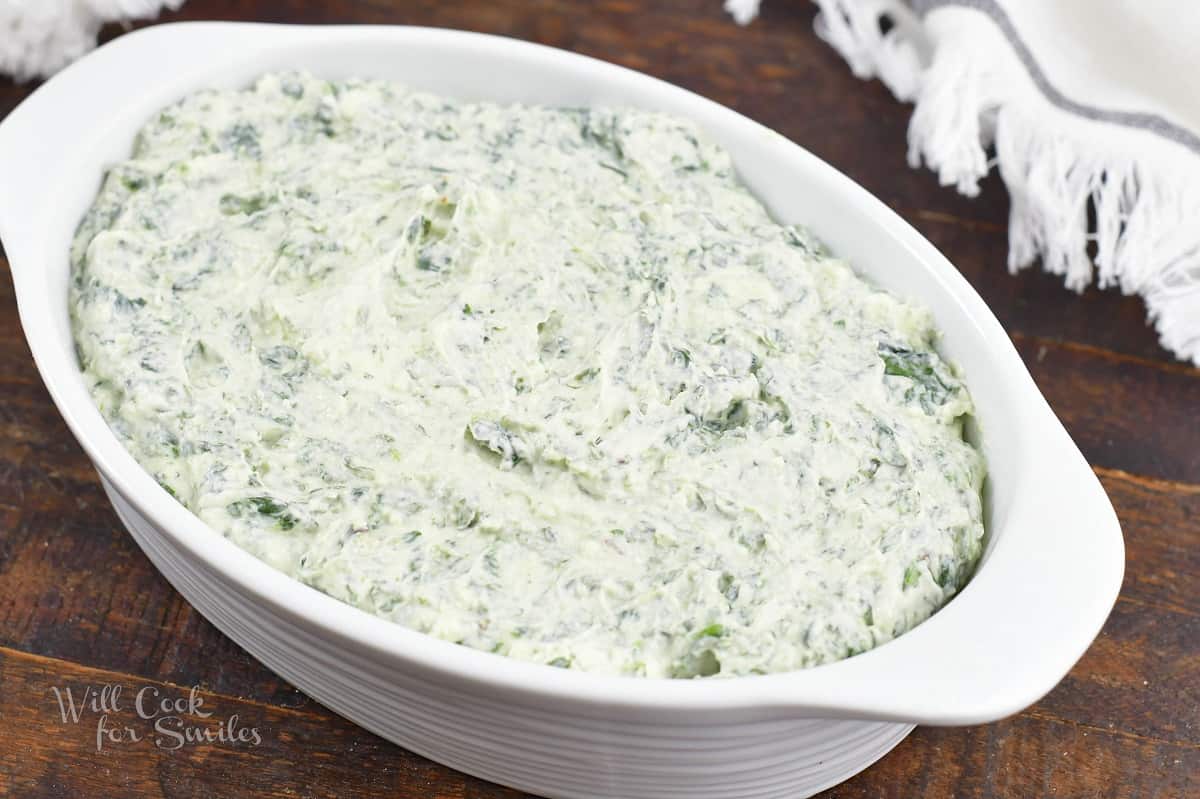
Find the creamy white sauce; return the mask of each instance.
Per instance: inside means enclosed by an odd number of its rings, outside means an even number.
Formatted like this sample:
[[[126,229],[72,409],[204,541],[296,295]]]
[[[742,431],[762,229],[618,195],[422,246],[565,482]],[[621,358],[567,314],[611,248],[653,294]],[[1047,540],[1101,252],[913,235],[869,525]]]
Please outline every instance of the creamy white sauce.
[[[790,670],[843,658],[886,641],[926,619],[965,583],[981,550],[983,460],[961,433],[972,403],[955,373],[933,350],[936,334],[928,312],[870,286],[798,228],[778,225],[738,182],[727,156],[686,121],[636,110],[572,110],[462,103],[375,81],[327,82],[303,75],[265,75],[252,90],[199,93],[164,111],[141,132],[132,158],[112,169],[74,244],[71,302],[79,358],[99,407],[140,463],[208,524],[274,567],[357,607],[432,635],[512,657],[591,671],[654,676],[732,675]]]

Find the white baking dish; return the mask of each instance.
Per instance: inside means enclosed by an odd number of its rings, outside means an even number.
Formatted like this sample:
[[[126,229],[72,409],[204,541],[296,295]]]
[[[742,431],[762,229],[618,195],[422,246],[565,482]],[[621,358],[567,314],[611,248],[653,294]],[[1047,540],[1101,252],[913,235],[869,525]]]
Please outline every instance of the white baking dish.
[[[440,762],[498,782],[555,797],[804,797],[851,776],[887,752],[917,724],[966,724],[996,720],[1034,703],[1063,677],[1097,634],[1117,595],[1124,565],[1120,527],[1100,484],[1039,393],[1003,330],[975,292],[934,247],[871,195],[816,157],[752,121],[679,88],[609,64],[519,41],[451,31],[396,27],[301,27],[215,23],[163,25],[120,37],[48,81],[0,125],[0,234],[12,265],[22,322],[42,376],[64,418],[94,463],[123,522],[159,569],[209,620],[268,666],[320,702],[378,734]],[[156,110],[203,86],[243,86],[263,71],[299,67],[327,77],[377,76],[464,98],[571,105],[634,105],[691,117],[732,152],[742,177],[782,221],[803,223],[875,282],[931,306],[945,335],[943,352],[963,369],[976,402],[990,474],[987,496],[988,544],[977,574],[963,592],[930,620],[892,643],[845,661],[797,673],[730,679],[674,681],[603,677],[510,660],[427,637],[365,614],[275,572],[214,532],[169,496],[118,444],[86,392],[74,354],[67,315],[68,247],[77,222],[94,197],[105,167],[127,155],[135,132]]]

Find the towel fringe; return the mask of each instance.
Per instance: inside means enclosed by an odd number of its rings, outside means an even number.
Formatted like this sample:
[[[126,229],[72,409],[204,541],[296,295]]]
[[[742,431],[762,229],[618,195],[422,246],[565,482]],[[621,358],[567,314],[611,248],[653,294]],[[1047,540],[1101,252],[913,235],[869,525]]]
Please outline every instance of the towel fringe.
[[[897,0],[814,0],[820,8],[814,30],[844,57],[857,78],[880,78],[899,100],[915,103],[908,131],[908,162],[916,168],[923,163],[936,172],[942,185],[952,185],[965,196],[977,196],[980,181],[989,172],[988,148],[995,147],[995,161],[1011,197],[1008,267],[1014,273],[1041,259],[1044,270],[1063,277],[1067,287],[1079,293],[1095,279],[1101,288],[1117,286],[1126,294],[1141,294],[1164,348],[1200,366],[1200,176],[1136,157],[1136,145],[1115,146],[1112,135],[1093,135],[1103,123],[1086,123],[1054,106],[1038,91],[1019,92],[1004,55],[979,57],[987,42],[947,27],[932,35],[906,4]]]

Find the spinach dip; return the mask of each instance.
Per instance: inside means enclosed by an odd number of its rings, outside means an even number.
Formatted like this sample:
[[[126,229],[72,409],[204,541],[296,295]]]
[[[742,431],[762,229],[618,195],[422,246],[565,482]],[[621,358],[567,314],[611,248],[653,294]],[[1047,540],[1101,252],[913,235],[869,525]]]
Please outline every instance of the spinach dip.
[[[529,661],[610,674],[683,677],[781,672],[838,660],[885,642],[927,619],[966,583],[981,551],[983,461],[962,434],[973,404],[957,374],[934,350],[936,332],[929,312],[871,286],[798,227],[778,224],[738,181],[729,156],[686,121],[640,110],[547,108],[460,102],[373,80],[335,82],[291,73],[264,76],[251,89],[200,92],[163,111],[141,130],[131,159],[112,167],[73,244],[70,300],[76,346],[90,391],[119,438],[164,487],[214,529],[284,573],[368,612],[443,639]]]

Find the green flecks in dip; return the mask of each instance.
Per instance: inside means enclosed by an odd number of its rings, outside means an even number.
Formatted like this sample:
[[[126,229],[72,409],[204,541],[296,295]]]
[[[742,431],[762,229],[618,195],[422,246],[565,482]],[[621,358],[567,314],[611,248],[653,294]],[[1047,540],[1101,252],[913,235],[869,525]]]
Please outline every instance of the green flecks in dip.
[[[961,435],[972,402],[955,372],[933,350],[936,333],[928,312],[871,287],[796,227],[778,225],[737,181],[728,156],[687,122],[642,110],[562,109],[463,103],[376,81],[325,82],[299,73],[264,76],[252,90],[199,93],[164,111],[142,130],[131,159],[113,168],[74,242],[71,306],[79,356],[96,403],[140,463],[202,520],[269,564],[339,599],[414,629],[471,647],[559,667],[636,675],[684,677],[785,671],[837,660],[883,643],[926,619],[966,582],[982,548],[981,456]]]

